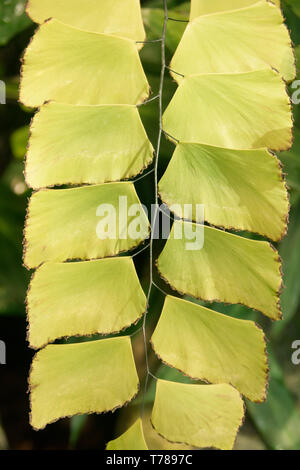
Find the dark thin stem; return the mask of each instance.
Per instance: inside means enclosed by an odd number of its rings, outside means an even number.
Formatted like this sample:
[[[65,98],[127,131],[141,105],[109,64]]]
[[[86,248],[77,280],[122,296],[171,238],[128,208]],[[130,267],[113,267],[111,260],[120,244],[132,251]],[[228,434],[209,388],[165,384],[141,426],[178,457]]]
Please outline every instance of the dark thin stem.
[[[141,330],[142,332],[142,327],[139,328],[130,335],[131,338],[138,334]]]
[[[162,41],[162,38],[158,38],[160,39],[151,40],[141,41],[136,41],[137,44],[148,44],[160,42]]]
[[[164,215],[167,217],[172,221],[176,220],[180,220],[180,218],[176,216],[175,217],[173,213],[171,214],[169,214],[166,212],[160,207],[159,206],[159,211]]]
[[[165,296],[167,296],[169,295],[154,282],[152,282],[153,286],[158,290]]]
[[[136,106],[138,107],[146,104],[154,100],[159,98],[159,95],[155,95],[154,97],[150,98],[147,100],[137,105]]]
[[[168,66],[165,67],[171,72],[184,78],[185,76],[182,74],[172,69]]]
[[[201,222],[190,219],[184,218],[185,217],[180,217],[175,214],[170,212],[169,214],[162,209],[160,205],[159,210],[160,212],[167,217],[172,221],[180,221],[184,224],[185,223],[189,223],[195,225],[202,226],[206,225],[203,223],[206,221]],[[168,207],[167,205],[166,207]]]
[[[154,168],[152,169],[146,173],[142,175],[139,177],[138,177],[131,182],[135,183],[139,181],[144,178],[150,174],[152,174],[155,170]]]
[[[178,143],[180,143],[180,141],[176,138],[164,130],[162,128],[162,132],[167,136]]]
[[[132,255],[132,259],[133,258],[138,255],[144,251],[148,248],[150,247],[150,243],[147,244],[147,245],[142,248],[137,252]]]
[[[153,374],[149,371],[149,375],[155,380],[159,380],[158,377]]]
[[[168,18],[168,11],[167,0],[163,0],[164,10],[164,20],[161,45],[161,58],[162,64],[161,69],[159,91],[159,130],[156,150],[154,170],[155,198],[155,209],[153,217],[153,223],[150,241],[150,281],[147,296],[146,309],[143,320],[143,333],[146,368],[147,370],[144,388],[144,392],[141,409],[141,417],[143,417],[145,402],[145,398],[148,386],[149,376],[152,375],[149,368],[148,347],[146,329],[147,315],[149,307],[151,292],[153,285],[153,245],[154,235],[159,206],[158,183],[158,165],[161,142],[162,134],[162,122],[163,100],[163,89],[166,65],[165,46],[166,33]]]
[[[188,23],[189,21],[190,20],[177,19],[170,17],[168,17],[168,20],[177,22],[181,22]]]

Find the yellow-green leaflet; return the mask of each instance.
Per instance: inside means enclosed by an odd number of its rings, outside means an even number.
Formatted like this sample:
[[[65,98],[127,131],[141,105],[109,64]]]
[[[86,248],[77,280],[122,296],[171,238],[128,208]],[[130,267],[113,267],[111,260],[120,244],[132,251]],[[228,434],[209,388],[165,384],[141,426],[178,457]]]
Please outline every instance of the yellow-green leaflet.
[[[272,246],[266,242],[256,241],[248,239],[206,226],[195,225],[188,222],[175,221],[171,233],[170,238],[167,242],[163,251],[158,259],[157,265],[161,274],[170,284],[174,288],[181,293],[185,293],[204,300],[246,305],[263,313],[274,320],[282,318],[279,301],[279,292],[281,285],[281,275],[280,271],[281,265],[278,254]],[[200,240],[202,229],[204,233],[204,246],[198,250],[196,241],[197,233]],[[194,248],[189,246],[193,235],[196,242]]]
[[[102,183],[109,181],[117,181],[135,176],[151,163],[153,156],[153,148],[146,134],[136,106],[129,105],[77,106],[52,102],[44,105],[35,116],[31,125],[31,134],[26,164],[26,180],[28,185],[36,189],[43,187],[63,184]]]
[[[84,31],[66,25],[53,19],[41,25],[25,52],[20,91],[20,99],[23,104],[32,107],[41,106],[45,101],[52,100],[64,103],[88,105],[109,104],[136,104],[145,100],[149,93],[149,85],[141,64],[137,49],[134,41],[114,36]]]
[[[192,450],[194,447],[180,443],[173,443],[167,440],[162,436],[158,433],[156,431],[153,426],[151,422],[151,416],[152,408],[146,407],[144,412],[143,419],[143,426],[144,434],[147,445],[149,449],[162,450],[172,450],[176,451],[183,450]]]
[[[148,450],[147,444],[146,444],[143,431],[143,425],[141,419],[138,419],[128,430],[116,439],[109,442],[106,448],[108,450]]]
[[[257,3],[259,0],[191,0],[191,5],[190,20],[201,15],[204,15],[221,11],[232,10],[237,9],[244,8]],[[275,5],[280,6],[280,0],[271,0]]]
[[[65,23],[78,28],[90,31],[115,35],[141,41],[145,40],[145,33],[141,15],[140,3],[139,0],[42,0],[29,0],[26,10],[29,16],[37,23],[41,23],[50,18],[55,18]]]
[[[236,73],[257,70],[270,66],[279,71],[285,80],[290,82],[295,78],[296,70],[293,52],[290,46],[291,42],[287,28],[283,23],[283,19],[280,9],[264,0],[242,9],[225,11],[197,17],[188,25],[172,60],[171,69],[184,75],[188,75],[204,73]],[[172,73],[173,78],[179,82],[183,79],[179,74]]]
[[[153,347],[158,356],[166,363],[182,371],[194,379],[204,380],[213,383],[228,383],[232,385],[248,398],[253,401],[263,401],[266,395],[267,377],[267,365],[264,336],[262,330],[256,326],[254,322],[236,319],[226,316],[190,302],[171,296],[167,296],[165,302],[162,313],[152,338]]]
[[[227,149],[200,144],[183,142],[178,144],[167,169],[159,183],[159,190],[161,198],[172,210],[177,216],[192,220],[201,222],[196,210],[197,204],[205,204],[204,215],[206,221],[213,225],[242,230],[247,230],[258,233],[276,241],[282,238],[286,231],[289,206],[287,191],[281,171],[279,160],[266,149],[248,150],[239,150]]]
[[[100,413],[112,410],[123,405],[134,397],[138,391],[139,383],[132,352],[130,337],[119,337],[110,339],[63,345],[50,345],[38,352],[33,361],[29,381],[31,392],[31,424],[36,429],[42,429],[49,423],[53,422],[62,417],[95,412]]]
[[[47,343],[66,336],[89,335],[97,333],[107,334],[115,333],[137,321],[142,315],[146,308],[146,298],[138,279],[132,259],[128,257],[117,257],[86,262],[60,263],[47,263],[41,266],[34,274],[27,297],[29,328],[29,342],[32,347],[39,348]]]
[[[164,114],[163,125],[166,132],[180,141],[201,143],[228,148],[246,149],[266,147],[275,150],[284,150],[290,148],[292,141],[292,118],[289,99],[285,88],[285,84],[278,74],[273,70],[267,69],[258,71],[236,74],[205,74],[189,76],[182,81]]]
[[[70,259],[81,259],[85,260],[112,256],[135,247],[148,237],[149,223],[132,183],[108,183],[106,184],[67,189],[59,189],[41,190],[33,194],[30,200],[25,231],[25,238],[26,248],[24,260],[27,267],[34,268],[46,261],[64,261]],[[127,207],[131,209],[127,218]]]
[[[239,394],[234,388],[227,384],[211,385],[192,385],[158,380],[154,405],[152,413],[152,422],[157,432],[172,442],[182,442],[201,448],[212,447],[224,450],[232,449],[238,429],[242,423],[244,413],[243,402]]]

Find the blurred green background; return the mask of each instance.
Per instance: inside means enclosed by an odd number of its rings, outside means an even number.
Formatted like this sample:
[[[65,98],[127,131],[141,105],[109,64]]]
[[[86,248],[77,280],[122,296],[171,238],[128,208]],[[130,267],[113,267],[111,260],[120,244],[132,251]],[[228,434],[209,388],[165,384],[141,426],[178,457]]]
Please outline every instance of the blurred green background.
[[[89,449],[103,449],[106,442],[128,427],[139,405],[140,396],[125,410],[98,416],[80,417],[62,420],[39,432],[32,431],[28,422],[29,410],[27,388],[27,377],[32,354],[26,342],[26,315],[24,301],[30,275],[22,266],[22,235],[27,203],[30,192],[25,185],[23,173],[30,121],[34,112],[18,103],[18,94],[20,59],[36,27],[24,14],[25,0],[0,0],[0,78],[6,85],[6,104],[0,104],[0,339],[7,343],[7,365],[0,365],[0,449],[64,449],[68,448]],[[247,417],[236,443],[235,449],[300,449],[300,366],[292,363],[292,343],[300,338],[300,318],[299,314],[300,298],[300,104],[294,104],[295,131],[292,150],[279,154],[290,190],[291,208],[288,236],[277,246],[282,257],[285,287],[281,299],[284,316],[283,322],[273,323],[245,307],[218,304],[209,307],[236,317],[254,319],[264,327],[268,341],[270,372],[270,382],[267,401],[261,405],[247,403]],[[163,19],[162,0],[142,0],[144,18],[149,40],[160,37]],[[158,92],[160,65],[160,44],[145,44],[141,54],[144,67],[150,82],[153,94]],[[282,7],[293,41],[300,70],[300,0],[284,0]],[[153,102],[140,108],[143,121],[150,138],[155,146],[158,128],[157,102]],[[183,22],[169,22],[166,46],[169,61],[186,26]],[[152,294],[148,328],[150,334],[157,321],[164,297],[158,290]],[[153,196],[153,179],[151,175],[137,183],[137,190],[144,203],[151,204]],[[170,16],[180,19],[188,19],[189,3],[178,0],[168,0]],[[185,377],[170,368],[160,365],[153,355],[151,359],[152,370],[161,377],[186,381]],[[148,275],[147,252],[134,259],[143,285],[147,289]],[[139,373],[143,380],[144,359],[141,335],[136,335],[133,340]],[[160,158],[159,173],[163,174],[173,149],[172,144],[164,140]],[[172,79],[167,76],[164,89],[164,104],[169,101],[176,87]],[[154,384],[150,384],[147,396],[147,403],[150,408],[154,397]],[[164,447],[164,443],[158,443],[149,428],[149,439],[159,446]],[[156,276],[156,281],[167,291],[166,287]],[[161,248],[159,241],[155,249],[158,253]],[[296,91],[290,87],[289,91],[291,95]],[[128,332],[139,329],[138,325]]]

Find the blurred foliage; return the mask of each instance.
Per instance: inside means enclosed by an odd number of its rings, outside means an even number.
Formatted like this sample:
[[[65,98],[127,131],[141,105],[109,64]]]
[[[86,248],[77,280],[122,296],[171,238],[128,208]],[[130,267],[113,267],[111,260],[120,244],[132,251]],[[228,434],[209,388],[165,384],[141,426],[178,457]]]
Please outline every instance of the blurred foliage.
[[[287,5],[291,8],[296,15],[300,16],[300,7],[299,0],[286,0]]]
[[[277,246],[282,257],[285,289],[281,298],[284,315],[283,322],[273,323],[245,307],[214,304],[208,306],[227,315],[255,320],[264,327],[272,348],[269,352],[270,368],[270,383],[267,401],[263,404],[247,403],[248,418],[237,440],[236,448],[300,449],[300,377],[299,368],[291,363],[291,344],[296,339],[300,339],[300,322],[299,317],[300,295],[300,105],[294,105],[295,137],[292,149],[279,155],[290,191],[291,210],[289,230],[286,238]],[[32,112],[18,103],[18,90],[20,59],[33,31],[34,26],[24,13],[25,0],[0,0],[0,79],[5,81],[7,93],[7,105],[0,105],[0,332],[1,336],[1,320],[13,315],[25,316],[24,300],[30,274],[22,267],[22,234],[26,211],[27,200],[30,192],[26,187],[23,174],[23,160],[25,155]],[[160,68],[160,43],[146,43],[141,53],[143,64],[151,85],[153,96],[158,93]],[[161,36],[163,12],[161,0],[142,0],[144,18],[148,39],[157,39]],[[287,24],[295,46],[300,80],[300,0],[285,0],[282,5]],[[157,101],[140,108],[142,118],[150,139],[155,147],[158,132]],[[187,23],[170,21],[168,25],[166,45],[167,58],[169,62]],[[90,417],[72,417],[70,428],[69,447],[74,448],[79,445],[80,437],[87,429]],[[189,381],[184,375],[162,364],[151,354],[151,370],[160,377],[170,380]],[[159,317],[164,296],[157,290],[152,293],[151,303],[152,308],[149,314],[149,337]],[[169,16],[178,19],[188,19],[189,2],[180,0],[168,0]],[[153,175],[140,181],[137,185],[139,196],[149,206],[153,200]],[[148,281],[147,250],[135,259],[137,271],[146,289]],[[173,151],[173,145],[163,138],[159,166],[159,175],[164,172]],[[133,340],[140,376],[144,371],[143,341],[138,333]],[[177,87],[172,79],[166,74],[163,101],[165,107]],[[116,434],[122,428],[124,420],[123,412],[118,412],[110,418]],[[151,381],[145,398],[148,405],[154,401],[155,382]],[[139,406],[140,396],[124,413],[133,415]],[[0,427],[0,448],[6,440]],[[157,278],[156,282],[169,292],[169,288]],[[131,333],[140,327],[140,324],[121,334]],[[156,254],[161,250],[161,244],[157,241]],[[296,90],[289,87],[291,94]]]
[[[268,398],[266,402],[258,405],[247,401],[247,408],[259,431],[264,441],[269,448],[276,450],[300,450],[300,414],[297,409],[292,395],[286,386],[281,368],[270,348],[268,349],[269,356],[270,372]]]
[[[26,0],[3,0],[0,4],[0,46],[4,45],[12,38],[18,33],[27,28],[31,24],[30,20],[25,13],[25,8]]]
[[[284,315],[282,321],[273,324],[272,331],[272,336],[276,338],[280,335],[284,333],[285,327],[289,324],[296,313],[299,305],[300,293],[299,271],[300,263],[300,251],[299,247],[300,239],[300,200],[298,199],[296,204],[291,209],[288,235],[282,242],[280,246],[280,254],[283,262],[284,284],[284,288],[281,297],[281,304]],[[299,161],[300,152],[298,154],[298,159]]]
[[[11,150],[13,154],[16,159],[22,159],[25,157],[27,144],[29,137],[29,130],[28,126],[24,126],[14,131],[11,135],[10,140]]]

